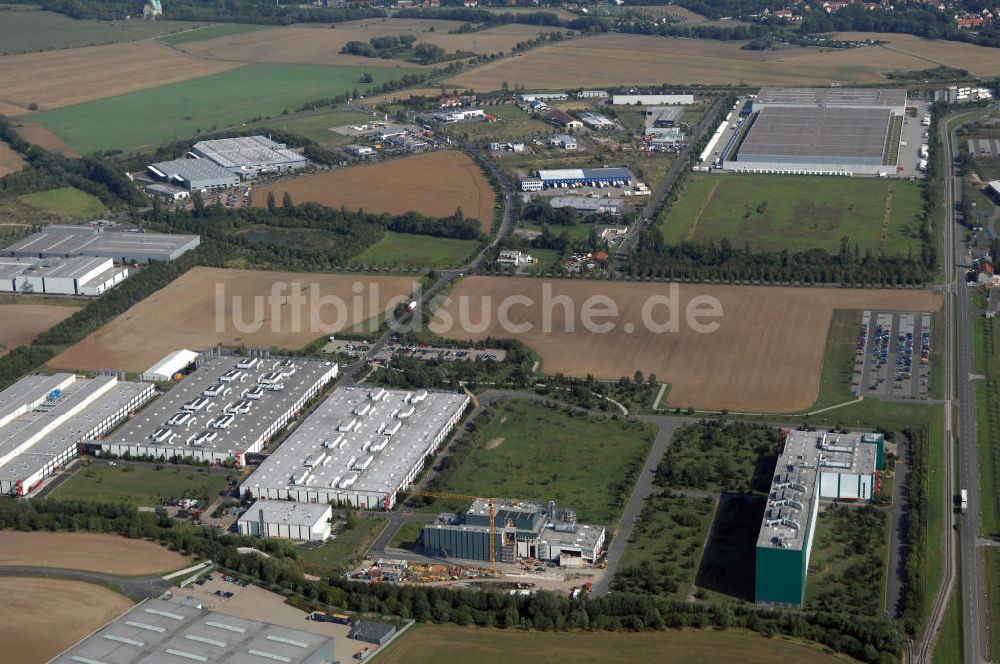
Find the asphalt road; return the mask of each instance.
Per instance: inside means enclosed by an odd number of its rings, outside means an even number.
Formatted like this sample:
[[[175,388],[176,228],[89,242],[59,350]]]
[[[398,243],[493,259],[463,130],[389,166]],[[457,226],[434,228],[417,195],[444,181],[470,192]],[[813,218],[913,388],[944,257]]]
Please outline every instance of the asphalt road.
[[[0,576],[30,576],[73,580],[97,583],[115,589],[135,601],[158,596],[172,587],[172,583],[159,576],[131,577],[122,577],[101,573],[77,570],[36,566],[0,566]]]

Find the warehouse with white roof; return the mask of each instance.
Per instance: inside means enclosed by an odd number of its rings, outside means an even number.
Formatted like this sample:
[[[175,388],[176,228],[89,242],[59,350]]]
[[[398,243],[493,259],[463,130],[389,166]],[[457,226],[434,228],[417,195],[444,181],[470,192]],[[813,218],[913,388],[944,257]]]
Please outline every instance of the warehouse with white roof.
[[[112,436],[93,444],[93,450],[121,456],[142,457],[167,460],[187,457],[216,464],[230,464],[242,468],[247,454],[261,452],[268,441],[301,411],[307,402],[338,375],[338,365],[327,361],[299,359],[221,356],[199,359],[199,366]]]
[[[128,277],[130,272],[127,267],[115,266],[111,258],[83,257],[70,258],[24,259],[12,257],[0,257],[0,292],[95,296],[102,294]]]
[[[199,157],[209,160],[227,171],[244,179],[254,177],[266,173],[275,173],[305,168],[307,158],[287,148],[285,144],[277,143],[266,137],[258,135],[241,137],[200,141],[192,147],[191,153]]]
[[[179,600],[149,599],[137,605],[121,616],[88,636],[52,660],[49,664],[161,664],[191,662],[206,664],[333,664],[337,661],[334,651],[334,641],[326,636],[214,612]]]
[[[332,506],[328,503],[309,503],[275,500],[258,500],[252,504],[237,521],[240,535],[322,542],[329,538],[331,532]]]
[[[241,486],[241,492],[259,498],[325,503],[335,502],[370,509],[392,509],[399,494],[414,481],[424,465],[461,419],[471,399],[467,394],[422,391],[414,392],[377,388],[344,387],[333,391],[260,466]]]
[[[101,376],[91,379],[82,378],[69,373],[49,375],[34,375],[23,378],[0,394],[0,495],[26,496],[58,468],[77,456],[80,446],[105,434],[153,397],[153,386],[147,383],[121,381],[113,376]]]

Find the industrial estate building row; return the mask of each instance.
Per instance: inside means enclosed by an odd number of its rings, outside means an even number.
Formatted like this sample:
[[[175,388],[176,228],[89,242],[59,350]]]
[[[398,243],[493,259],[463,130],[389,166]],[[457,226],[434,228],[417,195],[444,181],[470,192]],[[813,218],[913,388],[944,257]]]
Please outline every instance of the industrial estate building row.
[[[200,245],[200,237],[196,235],[149,233],[135,229],[123,230],[96,223],[82,226],[49,226],[0,250],[0,292],[98,296],[124,280],[131,274],[128,266],[171,261]]]

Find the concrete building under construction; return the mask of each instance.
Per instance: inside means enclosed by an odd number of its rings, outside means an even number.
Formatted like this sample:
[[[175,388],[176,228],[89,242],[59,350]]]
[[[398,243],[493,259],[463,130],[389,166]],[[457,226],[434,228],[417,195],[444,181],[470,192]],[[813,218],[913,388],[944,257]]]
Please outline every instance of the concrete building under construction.
[[[578,566],[597,563],[603,552],[606,533],[603,526],[578,524],[574,511],[557,508],[553,501],[546,506],[534,503],[511,501],[501,501],[494,504],[494,553],[496,561],[512,563],[524,558],[556,562],[562,566]],[[490,561],[490,504],[488,500],[478,498],[464,515],[441,514],[435,522],[425,526],[423,532],[424,553],[431,556],[467,560]]]

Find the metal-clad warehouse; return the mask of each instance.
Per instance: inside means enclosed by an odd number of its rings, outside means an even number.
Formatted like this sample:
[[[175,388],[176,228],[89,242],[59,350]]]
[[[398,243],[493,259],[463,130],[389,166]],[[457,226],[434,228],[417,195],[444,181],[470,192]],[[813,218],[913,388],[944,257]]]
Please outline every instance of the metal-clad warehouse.
[[[173,184],[177,184],[189,190],[201,190],[239,186],[240,178],[229,170],[206,158],[181,158],[152,164],[147,167],[147,171],[152,175],[157,178]]]
[[[545,187],[573,186],[577,185],[584,186],[616,185],[620,183],[624,185],[631,184],[633,177],[628,168],[586,168],[582,169],[567,169],[539,170],[537,176]]]

